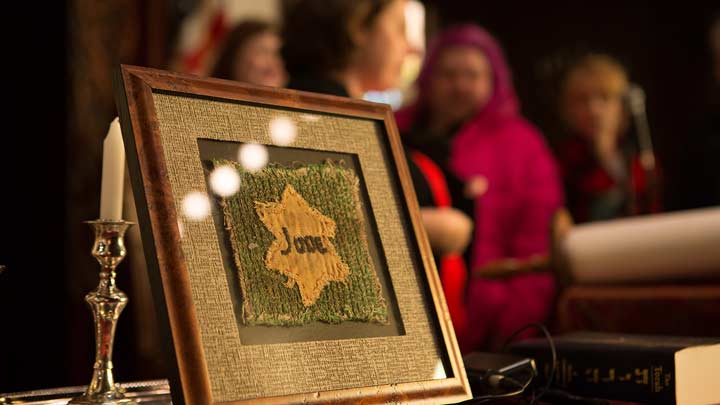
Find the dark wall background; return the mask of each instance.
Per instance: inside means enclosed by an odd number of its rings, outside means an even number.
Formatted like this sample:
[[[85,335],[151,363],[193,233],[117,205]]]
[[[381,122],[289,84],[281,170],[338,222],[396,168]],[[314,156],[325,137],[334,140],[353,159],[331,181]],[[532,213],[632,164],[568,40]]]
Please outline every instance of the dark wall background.
[[[2,5],[4,21],[1,25],[5,48],[3,52],[3,89],[11,89],[2,96],[2,134],[0,138],[0,264],[8,265],[8,270],[0,276],[0,393],[26,387],[38,388],[66,382],[59,356],[66,348],[65,329],[66,313],[64,309],[65,251],[63,229],[66,201],[64,191],[65,159],[64,154],[67,88],[64,25],[65,1],[56,1],[41,5],[34,4],[21,9],[20,1]]]

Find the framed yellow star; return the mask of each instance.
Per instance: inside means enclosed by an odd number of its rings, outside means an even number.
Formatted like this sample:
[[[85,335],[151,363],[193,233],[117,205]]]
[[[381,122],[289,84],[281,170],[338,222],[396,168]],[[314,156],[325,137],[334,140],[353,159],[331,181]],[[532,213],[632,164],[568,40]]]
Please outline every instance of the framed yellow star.
[[[304,307],[308,307],[314,304],[327,284],[332,281],[345,282],[351,271],[338,254],[331,239],[335,238],[336,222],[311,206],[289,183],[285,188],[279,202],[263,202],[255,201],[255,209],[261,221],[275,237],[266,254],[265,263],[268,269],[274,270],[288,277],[285,287],[293,288],[297,283]]]

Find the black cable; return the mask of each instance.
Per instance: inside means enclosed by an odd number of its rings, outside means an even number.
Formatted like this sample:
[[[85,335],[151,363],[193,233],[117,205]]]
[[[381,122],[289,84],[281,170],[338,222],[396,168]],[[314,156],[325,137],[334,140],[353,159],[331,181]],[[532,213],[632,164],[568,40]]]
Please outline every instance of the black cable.
[[[502,347],[501,351],[505,352],[507,347],[519,334],[532,327],[539,329],[545,336],[550,347],[552,361],[551,370],[546,383],[532,398],[529,402],[522,402],[533,405],[544,396],[551,396],[556,400],[561,400],[568,403],[573,403],[587,405],[608,405],[610,402],[604,399],[583,397],[572,394],[566,391],[550,388],[555,378],[557,366],[557,350],[553,339],[548,329],[543,325],[539,323],[530,323],[515,331],[505,342]],[[487,395],[476,397],[461,403],[462,404],[480,404],[495,400],[519,396],[526,390],[532,381],[534,377],[529,378],[526,382],[522,383],[496,370],[487,370],[482,378],[488,382],[493,376],[497,376],[501,377],[500,383],[510,383],[519,389],[501,394]]]
[[[549,330],[543,325],[539,323],[529,323],[516,331],[506,340],[502,347],[501,351],[505,351],[508,345],[521,333],[529,328],[534,327],[543,332],[550,346],[552,359],[552,368],[546,384],[537,395],[533,395],[530,405],[534,405],[550,388],[555,376],[555,372],[557,365],[557,354],[555,345]],[[530,385],[534,377],[532,375],[524,384],[495,370],[487,370],[483,377],[484,381],[489,381],[492,376],[501,376],[501,382],[509,382],[517,387],[517,390],[499,394],[486,395],[475,397],[471,399],[460,403],[464,405],[478,404],[493,400],[513,397],[521,395]]]
[[[507,393],[487,395],[472,398],[459,404],[479,404],[490,400],[507,398],[517,396],[521,394],[525,391],[532,381],[531,377],[525,383],[521,383],[511,378],[506,376],[502,373],[494,370],[488,370],[482,378],[487,381],[493,376],[498,376],[502,377],[502,381],[507,381],[517,386],[518,390],[507,392]]]
[[[534,405],[550,388],[553,382],[555,376],[557,365],[557,353],[554,341],[548,329],[543,325],[539,323],[529,323],[516,331],[507,339],[503,345],[502,350],[504,352],[509,344],[521,333],[529,328],[534,327],[540,330],[545,335],[551,350],[552,361],[550,374],[544,387],[540,390],[538,394],[534,396],[529,404]]]

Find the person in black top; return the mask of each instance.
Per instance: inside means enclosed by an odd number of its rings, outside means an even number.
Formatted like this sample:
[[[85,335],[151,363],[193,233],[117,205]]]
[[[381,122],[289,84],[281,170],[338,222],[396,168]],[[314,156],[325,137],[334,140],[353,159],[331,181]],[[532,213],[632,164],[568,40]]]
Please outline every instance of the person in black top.
[[[372,90],[385,90],[397,84],[403,60],[408,48],[405,35],[404,0],[295,0],[286,7],[282,32],[283,46],[281,52],[290,76],[288,88],[356,98],[361,98],[365,92]]]

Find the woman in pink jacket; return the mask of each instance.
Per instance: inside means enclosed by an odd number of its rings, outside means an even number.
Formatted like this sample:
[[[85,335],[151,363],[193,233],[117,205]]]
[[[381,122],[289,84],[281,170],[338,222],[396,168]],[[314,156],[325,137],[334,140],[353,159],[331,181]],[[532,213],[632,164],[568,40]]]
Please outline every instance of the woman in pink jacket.
[[[416,103],[396,113],[397,123],[416,170],[413,177],[421,207],[439,206],[438,201],[451,204],[455,211],[464,212],[475,221],[474,231],[466,257],[474,270],[492,262],[507,259],[526,259],[548,253],[550,218],[562,204],[562,191],[554,161],[539,131],[520,115],[510,73],[498,44],[486,31],[476,25],[464,25],[448,29],[432,42],[418,80],[418,97]],[[460,345],[464,352],[477,349],[497,348],[508,336],[528,322],[545,322],[554,299],[555,287],[551,274],[524,274],[502,279],[487,279],[459,274],[458,266],[441,266],[441,272],[453,272],[457,274],[441,274],[447,299]],[[435,231],[426,219],[431,240]],[[444,182],[438,181],[438,173],[442,173]],[[438,221],[440,229],[446,221]]]

